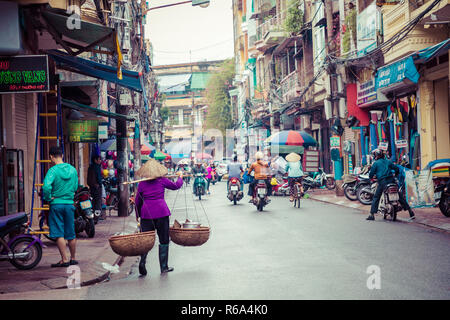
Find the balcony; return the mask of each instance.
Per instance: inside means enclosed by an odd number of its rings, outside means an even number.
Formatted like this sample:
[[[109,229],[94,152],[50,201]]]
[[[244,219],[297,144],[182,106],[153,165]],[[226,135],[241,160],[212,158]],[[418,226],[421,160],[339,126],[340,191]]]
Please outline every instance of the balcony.
[[[298,72],[295,70],[289,74],[284,78],[281,80],[280,85],[278,92],[278,93],[285,103],[290,101],[296,97],[298,96],[298,92],[301,90]]]
[[[275,15],[274,17],[270,18],[263,23],[257,27],[256,34],[256,46],[258,50],[263,52],[269,48],[280,43],[288,37],[288,33],[284,29],[284,23],[286,16],[286,11],[284,11],[279,14]]]

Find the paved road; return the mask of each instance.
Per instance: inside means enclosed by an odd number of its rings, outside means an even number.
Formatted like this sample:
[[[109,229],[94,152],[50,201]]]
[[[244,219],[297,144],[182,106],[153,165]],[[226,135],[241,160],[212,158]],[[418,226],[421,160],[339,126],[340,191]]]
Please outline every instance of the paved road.
[[[236,207],[225,198],[226,183],[222,182],[212,187],[212,194],[202,201],[206,214],[202,210],[198,200],[193,200],[190,192],[185,199],[183,192],[169,192],[168,197],[169,208],[173,208],[173,218],[183,222],[186,216],[185,201],[189,210],[189,217],[205,224],[210,224],[212,232],[209,242],[200,247],[182,247],[171,243],[169,263],[176,271],[160,276],[156,245],[149,255],[147,277],[139,277],[136,264],[132,266],[131,274],[126,278],[94,286],[88,289],[85,297],[89,299],[211,299],[215,300],[230,299],[450,299],[450,235],[407,223],[382,221],[368,222],[362,212],[310,200],[303,201],[301,209],[293,208],[287,198],[275,197],[261,214],[245,197]],[[368,280],[370,285],[382,288],[369,290],[367,286]]]

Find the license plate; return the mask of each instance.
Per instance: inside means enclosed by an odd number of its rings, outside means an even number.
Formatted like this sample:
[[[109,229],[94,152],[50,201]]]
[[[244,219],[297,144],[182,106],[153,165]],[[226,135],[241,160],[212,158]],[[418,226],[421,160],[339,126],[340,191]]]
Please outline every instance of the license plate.
[[[90,200],[88,200],[80,202],[81,209],[85,210],[88,209],[92,208],[92,205]]]
[[[397,201],[399,200],[399,196],[398,193],[389,193],[388,196],[389,196],[389,200],[392,201]]]
[[[239,190],[238,186],[233,185],[233,187],[232,185],[230,189],[233,191],[238,191]]]
[[[265,195],[266,193],[266,189],[260,188],[258,190],[258,194],[261,195]]]
[[[434,195],[435,200],[439,200],[440,199],[442,195],[442,191],[438,192],[437,191]]]

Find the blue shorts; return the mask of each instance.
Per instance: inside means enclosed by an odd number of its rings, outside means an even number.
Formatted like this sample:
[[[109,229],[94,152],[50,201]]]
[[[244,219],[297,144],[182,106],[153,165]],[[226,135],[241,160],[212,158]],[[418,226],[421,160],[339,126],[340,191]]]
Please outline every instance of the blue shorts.
[[[49,214],[48,223],[50,232],[49,236],[52,238],[63,238],[67,240],[72,240],[76,238],[74,221],[75,207],[70,204],[56,204],[50,206],[50,210]]]

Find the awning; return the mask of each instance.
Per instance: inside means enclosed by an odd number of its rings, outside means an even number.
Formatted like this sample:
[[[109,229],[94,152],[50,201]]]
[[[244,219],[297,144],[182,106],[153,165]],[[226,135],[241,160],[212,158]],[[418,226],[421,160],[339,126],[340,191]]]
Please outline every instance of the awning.
[[[186,91],[186,87],[189,86],[192,75],[193,74],[176,74],[174,75],[165,75],[159,76],[157,77],[159,89],[161,93],[168,92],[181,92]]]
[[[95,108],[70,100],[64,99],[64,97],[61,101],[62,105],[71,109],[73,109],[79,111],[83,111],[102,116],[129,121],[133,121],[136,120],[132,117],[107,111],[100,109]]]
[[[376,84],[376,90],[380,90],[382,92],[388,92],[402,87],[409,86],[412,84],[417,84],[420,76],[414,64],[413,56],[410,56],[401,60],[385,66],[378,69],[375,80]]]
[[[114,54],[116,51],[116,47],[115,38],[116,34],[114,29],[102,25],[80,20],[78,28],[70,29],[67,27],[77,22],[76,21],[68,20],[72,17],[61,13],[59,9],[48,9],[42,12],[42,15],[47,25],[46,26],[48,31],[54,38],[57,43],[64,47],[64,49],[72,55],[78,55],[83,52],[93,50],[96,46],[109,50],[103,53]],[[75,51],[71,48],[79,49]]]
[[[418,51],[412,55],[413,58],[415,63],[425,63],[434,58],[446,53],[450,50],[450,37],[446,40],[442,41],[442,42],[435,45]]]
[[[122,70],[123,77],[120,81],[117,77],[117,68],[103,64],[94,62],[93,61],[77,57],[71,56],[63,52],[56,50],[48,50],[47,52],[52,59],[57,63],[59,68],[82,74],[115,83],[122,86],[138,92],[142,92],[141,74],[134,71]]]
[[[207,83],[208,81],[211,76],[211,74],[207,73],[193,73],[192,76],[191,83],[191,87],[189,87],[193,90],[202,90],[206,89]]]

